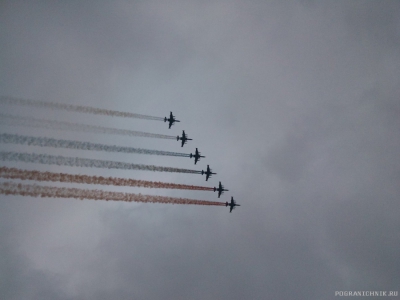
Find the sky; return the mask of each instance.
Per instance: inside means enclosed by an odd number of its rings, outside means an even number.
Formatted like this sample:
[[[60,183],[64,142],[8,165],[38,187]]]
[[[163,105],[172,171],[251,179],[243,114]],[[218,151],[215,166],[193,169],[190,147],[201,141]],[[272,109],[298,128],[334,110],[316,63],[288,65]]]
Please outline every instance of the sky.
[[[400,184],[400,137],[400,2],[396,1],[111,1],[5,1],[0,1],[0,95],[20,98],[94,107],[164,117],[171,111],[181,122],[168,129],[165,122],[89,115],[57,110],[0,105],[2,113],[178,136],[184,130],[192,139],[182,149],[177,141],[1,125],[1,133],[12,133],[188,153],[198,148],[205,157],[196,165],[189,158],[109,153],[0,144],[0,150],[81,157],[202,170],[208,163],[216,174],[207,183],[201,175],[54,166],[2,161],[0,165],[25,169],[213,186],[221,181],[228,190],[218,199],[216,193],[204,191],[180,191],[121,187],[85,186],[89,188],[227,202],[232,195],[241,206],[231,213],[224,207],[184,205],[126,203],[86,200],[41,198],[0,195],[0,294],[2,299],[335,299],[335,291],[400,291],[400,285]],[[84,187],[76,184],[49,184],[53,186]]]

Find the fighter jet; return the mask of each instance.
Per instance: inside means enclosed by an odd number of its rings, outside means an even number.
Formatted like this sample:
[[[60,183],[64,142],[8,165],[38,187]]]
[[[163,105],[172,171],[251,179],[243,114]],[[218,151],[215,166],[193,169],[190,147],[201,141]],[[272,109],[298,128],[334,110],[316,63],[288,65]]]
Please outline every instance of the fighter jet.
[[[205,156],[201,156],[199,150],[198,152],[198,148],[197,147],[194,156],[191,152],[190,154],[190,158],[194,157],[195,158],[195,162],[194,163],[196,164],[198,160],[199,162],[200,158],[205,158]]]
[[[176,120],[171,111],[170,113],[170,117],[168,120],[166,116],[164,119],[164,123],[165,122],[169,121],[169,129],[170,129],[172,125],[176,122],[181,122],[178,120]]]
[[[236,205],[235,199],[234,201],[233,197],[231,197],[231,202],[229,203],[230,202],[226,202],[226,206],[228,206],[229,204],[230,208],[230,213],[231,213],[235,206],[241,206],[237,204]]]
[[[224,191],[228,191],[230,190],[224,189],[224,186],[220,183],[222,182],[219,182],[219,186],[218,188],[214,187],[214,192],[218,191],[218,198],[220,198],[221,194],[223,194]]]
[[[181,147],[183,147],[183,145],[188,141],[186,140],[191,140],[193,139],[189,139],[185,133],[185,132],[183,129],[182,137],[177,136],[177,141],[182,140],[182,141]]]
[[[218,173],[213,173],[212,171],[209,167],[209,165],[207,165],[207,171],[202,170],[201,173],[202,175],[206,174],[206,181],[208,181],[208,178],[212,176],[212,174],[215,174],[214,175]]]

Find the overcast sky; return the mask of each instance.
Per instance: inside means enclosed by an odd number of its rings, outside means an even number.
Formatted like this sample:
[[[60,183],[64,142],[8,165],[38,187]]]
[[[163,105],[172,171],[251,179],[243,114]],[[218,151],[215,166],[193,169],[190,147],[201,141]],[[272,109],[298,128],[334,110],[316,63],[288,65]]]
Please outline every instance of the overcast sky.
[[[241,205],[230,214],[228,208],[161,204],[115,203],[88,200],[36,198],[0,195],[0,299],[335,299],[335,290],[400,291],[400,136],[400,1],[292,1],[0,1],[0,95],[103,108],[164,117],[172,110],[180,121],[169,130],[164,122],[115,118],[43,109],[1,105],[1,112],[41,118],[176,135],[184,129],[193,140],[181,148],[177,141],[127,137],[5,126],[1,124],[1,133],[16,133],[190,153],[197,147],[206,157],[196,165],[188,158],[102,153],[0,144],[0,150],[94,158],[202,170],[208,164],[217,174],[207,182],[201,175],[61,167],[9,162],[0,165],[26,169],[108,176],[214,186],[220,181],[229,189],[220,199],[227,202],[232,195]],[[87,186],[93,188],[217,201],[217,194],[212,192],[157,190]],[[51,184],[58,186],[85,187],[80,185]]]

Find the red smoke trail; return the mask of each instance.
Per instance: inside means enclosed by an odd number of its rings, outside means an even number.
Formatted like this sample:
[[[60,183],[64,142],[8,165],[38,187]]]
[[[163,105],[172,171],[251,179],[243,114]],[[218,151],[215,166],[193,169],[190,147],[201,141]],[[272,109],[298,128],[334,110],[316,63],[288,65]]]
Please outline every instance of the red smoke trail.
[[[64,182],[86,184],[112,185],[117,186],[128,186],[135,187],[154,188],[175,189],[188,190],[211,191],[215,190],[211,187],[208,187],[189,185],[169,183],[158,182],[110,177],[105,177],[81,175],[77,175],[62,173],[44,172],[23,170],[14,168],[0,167],[0,178],[42,181],[60,182]]]
[[[92,190],[72,188],[64,188],[34,185],[30,185],[18,184],[10,182],[0,183],[0,193],[7,195],[16,195],[36,197],[64,198],[87,199],[96,200],[117,201],[132,202],[155,203],[183,204],[200,205],[221,206],[225,206],[225,203],[221,202],[214,202],[202,200],[197,200],[185,198],[179,198],[160,196],[155,196],[129,193],[113,192],[98,190]]]
[[[69,105],[58,103],[47,102],[16,98],[12,97],[0,96],[0,103],[11,105],[30,106],[42,108],[58,109],[60,110],[76,112],[93,114],[100,115],[112,116],[128,118],[135,118],[151,120],[163,121],[164,118],[133,113],[123,112],[111,110],[95,108],[91,107],[74,105]]]

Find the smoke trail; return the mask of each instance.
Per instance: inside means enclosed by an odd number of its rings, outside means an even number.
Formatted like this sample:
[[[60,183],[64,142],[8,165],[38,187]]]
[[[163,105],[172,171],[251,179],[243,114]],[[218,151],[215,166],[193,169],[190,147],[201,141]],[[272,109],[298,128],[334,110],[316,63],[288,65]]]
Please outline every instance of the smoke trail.
[[[99,160],[74,157],[55,156],[51,155],[42,154],[7,152],[0,152],[0,160],[5,161],[18,161],[32,163],[36,163],[54,165],[59,165],[75,167],[105,168],[112,169],[137,170],[142,170],[164,172],[188,173],[195,174],[201,174],[201,171],[168,167],[157,166],[151,165],[144,165],[120,162]]]
[[[135,131],[120,129],[97,126],[65,122],[46,120],[42,120],[34,118],[28,117],[24,117],[2,114],[0,114],[0,123],[6,125],[21,126],[39,128],[43,128],[57,130],[63,130],[79,132],[83,131],[93,133],[114,134],[128,136],[134,136],[155,138],[166,139],[176,139],[176,136],[148,133],[139,131]]]
[[[110,177],[105,177],[81,175],[77,175],[62,173],[44,172],[23,170],[14,168],[0,167],[0,178],[12,179],[31,180],[39,181],[62,182],[88,184],[110,185],[119,186],[141,187],[148,188],[160,188],[171,189],[192,190],[213,191],[213,188],[208,187],[198,186],[179,184],[158,182]]]
[[[203,200],[197,200],[185,198],[178,198],[162,196],[157,196],[137,194],[130,193],[112,192],[100,190],[94,190],[71,188],[41,186],[33,184],[33,185],[18,184],[10,182],[0,183],[0,193],[7,195],[16,195],[36,197],[66,198],[87,199],[97,200],[133,202],[154,203],[184,204],[199,205],[225,206],[224,202],[214,202]]]
[[[190,157],[190,154],[146,149],[127,147],[115,146],[86,142],[74,141],[40,137],[24,136],[13,134],[0,134],[0,143],[10,143],[15,144],[36,146],[45,147],[63,148],[85,150],[100,151],[113,152],[128,153],[145,154],[152,155],[171,156],[186,157]]]
[[[31,107],[46,108],[68,111],[101,115],[121,117],[128,118],[135,118],[151,120],[162,121],[164,120],[164,118],[139,114],[103,109],[96,108],[84,106],[70,105],[41,101],[30,100],[26,99],[22,99],[4,96],[0,96],[0,102],[4,104],[10,105],[31,106]]]

